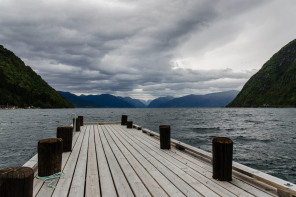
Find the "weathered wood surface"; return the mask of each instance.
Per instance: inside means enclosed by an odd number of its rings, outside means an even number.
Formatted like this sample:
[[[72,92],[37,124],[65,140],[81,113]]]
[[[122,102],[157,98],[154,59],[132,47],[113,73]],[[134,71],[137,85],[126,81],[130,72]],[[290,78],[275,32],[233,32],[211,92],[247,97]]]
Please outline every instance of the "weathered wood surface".
[[[159,126],[160,140],[160,148],[163,149],[170,149],[171,147],[171,141],[170,126],[168,125],[161,125]]]
[[[62,138],[63,142],[63,152],[68,152],[72,150],[72,146],[73,132],[73,128],[72,126],[68,126],[66,127],[58,127],[57,130],[57,138]]]
[[[258,181],[256,177],[252,177],[234,170],[232,181],[228,182],[219,181],[212,178],[212,167],[210,163],[209,153],[195,149],[189,150],[189,145],[184,144],[172,139],[172,144],[178,144],[185,147],[185,150],[180,150],[171,145],[171,150],[163,150],[159,148],[159,135],[153,132],[153,137],[150,136],[150,130],[146,130],[146,134],[138,130],[138,126],[134,129],[128,129],[124,126],[117,124],[96,124],[92,125],[86,124],[81,127],[81,132],[75,132],[73,139],[73,147],[72,152],[63,153],[63,158],[62,169],[65,174],[63,178],[57,179],[54,183],[55,189],[50,188],[40,179],[34,179],[34,187],[33,196],[146,196],[257,196],[277,196],[277,188]],[[24,165],[37,168],[33,158]],[[249,169],[244,169],[257,174],[260,172]],[[290,190],[293,190],[294,185],[292,185]],[[274,178],[270,176],[271,182]],[[281,191],[286,191],[284,187]],[[270,178],[265,176],[262,178]],[[236,166],[240,165],[235,163]]]
[[[267,174],[257,170],[238,163],[234,161],[232,166],[233,172],[238,177],[246,182],[254,188],[258,188],[263,189],[268,192],[273,194],[273,195],[277,196],[276,194],[278,189],[285,192],[289,197],[296,196],[296,184],[291,183],[273,176]],[[180,146],[185,149],[184,153],[188,152],[192,157],[192,155],[207,164],[206,166],[212,168],[211,164],[212,160],[212,154],[200,149],[184,143],[174,139],[171,139],[171,143],[175,146]],[[146,128],[142,128],[143,133],[154,136],[154,138],[159,139],[159,134]],[[244,188],[249,188],[244,183]],[[251,188],[245,190],[250,191]]]
[[[86,179],[85,196],[96,196],[100,197],[100,193],[99,178],[97,162],[96,150],[95,143],[94,129],[93,126],[91,126],[90,131],[89,142],[88,155],[87,170],[86,175]]]
[[[20,196],[27,197],[31,197],[33,193],[33,184],[34,172],[32,168],[28,167],[11,167],[9,168],[1,169],[0,172],[0,196],[11,197]]]
[[[63,144],[63,140],[60,138],[49,138],[51,139],[47,139],[39,140],[38,145],[38,175],[43,177],[46,176],[50,176],[61,171],[62,160]]]
[[[213,178],[222,181],[231,181],[232,179],[232,169],[233,149],[233,142],[231,139],[224,137],[214,137],[212,141],[212,158],[213,174]]]

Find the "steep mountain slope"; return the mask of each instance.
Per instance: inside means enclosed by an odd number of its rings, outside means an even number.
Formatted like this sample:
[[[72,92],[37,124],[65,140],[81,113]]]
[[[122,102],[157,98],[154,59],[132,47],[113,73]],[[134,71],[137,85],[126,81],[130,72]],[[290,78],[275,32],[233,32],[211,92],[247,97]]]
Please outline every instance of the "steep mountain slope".
[[[171,96],[167,96],[165,97],[160,97],[153,100],[152,100],[148,106],[150,108],[156,108],[160,107],[160,105],[169,101],[175,98]]]
[[[169,108],[176,107],[183,107],[187,108],[198,107],[223,107],[230,103],[236,96],[239,92],[234,90],[232,91],[214,93],[203,95],[189,95],[182,97],[173,99],[167,102],[161,104],[159,107]]]
[[[245,85],[234,101],[229,104],[228,107],[296,107],[296,40],[293,40],[285,46],[278,52],[272,56],[272,58],[264,64],[262,68],[253,76],[249,80]]]
[[[25,65],[23,61],[19,58],[12,52],[6,49],[1,45],[0,46],[0,105],[4,105],[8,104],[20,107],[26,107],[31,106],[45,108],[69,108],[74,106],[70,103],[63,97],[51,87],[38,75],[28,66]]]

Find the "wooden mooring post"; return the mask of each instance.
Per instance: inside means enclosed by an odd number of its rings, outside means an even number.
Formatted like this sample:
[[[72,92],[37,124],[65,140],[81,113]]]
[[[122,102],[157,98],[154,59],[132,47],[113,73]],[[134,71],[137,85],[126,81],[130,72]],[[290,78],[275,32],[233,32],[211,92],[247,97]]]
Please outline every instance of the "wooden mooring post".
[[[52,138],[48,139],[44,139],[39,141],[38,144],[38,176],[42,177],[45,176],[49,176],[59,172],[61,172],[62,159],[63,145],[63,140],[60,138]]]
[[[159,126],[160,142],[160,149],[170,149],[171,147],[170,131],[170,126],[168,125],[161,125]]]
[[[69,126],[65,127],[58,127],[57,130],[57,138],[61,138],[63,141],[63,152],[68,152],[72,150],[72,145],[73,131],[73,127]]]
[[[222,181],[231,181],[232,179],[232,167],[233,147],[233,142],[231,139],[224,137],[215,137],[212,141],[212,156],[213,174],[213,178]]]
[[[133,121],[128,121],[126,122],[127,128],[133,128]]]
[[[80,126],[84,126],[84,117],[82,116],[78,116],[78,118],[80,121]]]
[[[121,121],[121,125],[126,125],[128,116],[126,115],[122,115]]]
[[[32,197],[33,195],[33,187],[34,171],[32,168],[26,167],[9,167],[11,168],[7,168],[0,170],[0,196],[7,197],[16,197],[20,196],[25,197]]]

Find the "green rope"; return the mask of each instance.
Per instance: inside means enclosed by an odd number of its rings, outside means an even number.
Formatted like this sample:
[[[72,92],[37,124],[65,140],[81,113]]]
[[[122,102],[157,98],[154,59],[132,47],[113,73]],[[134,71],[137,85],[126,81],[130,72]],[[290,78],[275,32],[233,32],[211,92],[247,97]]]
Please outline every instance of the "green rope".
[[[55,185],[51,185],[55,180],[59,178],[63,178],[64,174],[63,172],[59,172],[54,174],[53,175],[41,177],[37,175],[36,177],[39,179],[41,179],[45,180],[45,183],[48,183],[48,187],[53,188],[51,189],[55,189],[56,187]]]

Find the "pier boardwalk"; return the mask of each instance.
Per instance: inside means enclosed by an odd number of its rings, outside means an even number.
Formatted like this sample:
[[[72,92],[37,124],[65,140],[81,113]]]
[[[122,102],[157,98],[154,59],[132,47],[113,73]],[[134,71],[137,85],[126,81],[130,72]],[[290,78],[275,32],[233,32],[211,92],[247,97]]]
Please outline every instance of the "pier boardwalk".
[[[75,197],[76,196],[102,196],[106,197],[119,196],[207,196],[211,197],[220,196],[296,196],[295,185],[245,166],[233,162],[232,182],[219,181],[212,178],[211,154],[201,150],[182,143],[175,140],[171,140],[172,146],[170,150],[166,150],[160,149],[159,138],[158,133],[133,125],[134,129],[129,129],[119,124],[98,124],[94,123],[90,124],[85,123],[81,128],[81,132],[75,132],[73,136],[72,152],[63,153],[62,158],[62,169],[64,176],[52,183],[56,188],[48,187],[44,180],[35,178],[33,188],[33,196]],[[37,154],[23,166],[32,167],[37,175]]]

